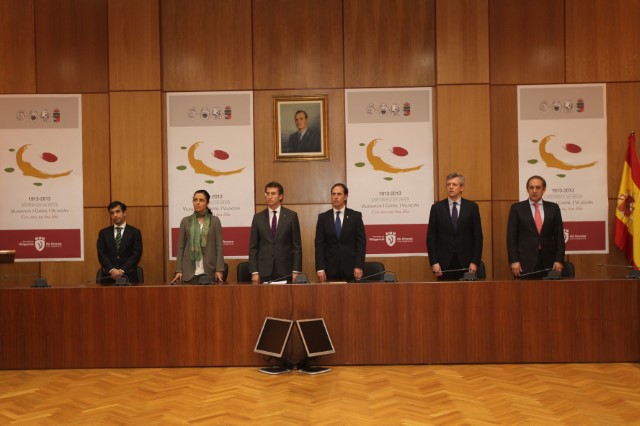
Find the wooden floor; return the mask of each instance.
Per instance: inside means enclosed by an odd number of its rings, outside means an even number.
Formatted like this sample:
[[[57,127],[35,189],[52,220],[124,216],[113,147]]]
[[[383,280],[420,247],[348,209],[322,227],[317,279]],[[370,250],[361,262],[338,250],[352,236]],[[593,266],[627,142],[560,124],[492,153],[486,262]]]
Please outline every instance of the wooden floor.
[[[0,370],[0,424],[60,424],[69,425],[122,424],[309,425],[422,425],[426,424],[445,425],[531,425],[619,425],[640,424],[640,366],[636,364],[522,364],[504,365],[338,366],[327,374],[311,376],[294,372],[286,375],[272,376],[259,373],[256,368],[210,368],[51,370]]]

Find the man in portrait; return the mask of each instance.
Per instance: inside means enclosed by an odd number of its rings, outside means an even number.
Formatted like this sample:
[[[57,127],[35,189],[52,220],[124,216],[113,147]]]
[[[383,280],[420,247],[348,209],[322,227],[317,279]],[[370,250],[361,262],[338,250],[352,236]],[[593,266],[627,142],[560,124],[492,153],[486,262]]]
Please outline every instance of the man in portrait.
[[[317,153],[321,152],[321,142],[320,133],[318,130],[309,127],[309,121],[307,112],[303,110],[299,110],[294,113],[294,118],[297,131],[289,135],[288,152],[292,153],[299,152],[312,152]]]

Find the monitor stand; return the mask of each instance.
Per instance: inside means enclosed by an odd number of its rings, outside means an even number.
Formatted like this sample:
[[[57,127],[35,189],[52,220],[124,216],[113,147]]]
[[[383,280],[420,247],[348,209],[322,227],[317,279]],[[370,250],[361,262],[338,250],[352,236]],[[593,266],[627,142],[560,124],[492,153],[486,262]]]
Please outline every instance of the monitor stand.
[[[298,372],[305,374],[313,375],[325,373],[331,371],[331,368],[318,366],[306,366],[299,368]]]
[[[275,365],[275,366],[264,367],[258,370],[262,373],[272,375],[276,375],[290,373],[291,371],[290,369],[280,366]]]

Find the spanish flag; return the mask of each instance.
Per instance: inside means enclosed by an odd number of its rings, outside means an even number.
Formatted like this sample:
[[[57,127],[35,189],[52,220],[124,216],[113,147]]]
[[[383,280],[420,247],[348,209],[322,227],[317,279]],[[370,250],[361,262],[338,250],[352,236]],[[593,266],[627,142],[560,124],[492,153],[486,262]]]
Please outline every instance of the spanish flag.
[[[637,269],[640,264],[640,212],[635,212],[635,200],[640,197],[640,164],[637,157],[635,147],[635,133],[631,132],[628,139],[628,147],[625,162],[623,168],[615,216],[614,237],[615,243],[625,255],[630,265]]]

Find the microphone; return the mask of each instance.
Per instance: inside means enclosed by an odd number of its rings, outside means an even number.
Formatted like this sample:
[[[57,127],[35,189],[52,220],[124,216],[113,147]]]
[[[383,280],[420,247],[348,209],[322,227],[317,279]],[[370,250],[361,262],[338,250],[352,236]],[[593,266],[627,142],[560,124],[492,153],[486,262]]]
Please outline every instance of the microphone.
[[[634,267],[630,265],[605,264],[599,264],[596,266],[603,267],[613,267],[630,269],[630,270],[627,275],[626,278],[631,279],[640,279],[640,270],[634,269]]]
[[[305,284],[309,283],[307,274],[300,272],[302,273],[298,273],[294,281],[293,280],[293,284]]]
[[[275,279],[264,282],[262,283],[265,284],[270,284],[285,280],[286,280],[294,275],[294,273],[292,273],[290,274],[285,276],[279,277]],[[296,273],[299,274],[301,273]]]
[[[397,278],[395,273],[391,271],[384,270],[369,275],[361,278],[355,281],[358,282],[365,281],[373,277],[375,277],[381,275],[383,276],[382,281],[385,282],[397,282]]]
[[[31,287],[36,288],[44,288],[51,287],[48,283],[47,279],[43,276],[39,274],[26,274],[22,275],[17,275],[9,276],[11,275],[6,275],[2,277],[3,279],[10,278],[34,277],[36,277],[33,282],[31,286]]]
[[[468,268],[459,268],[457,269],[442,270],[439,272],[443,273],[454,272],[468,271]]]
[[[541,269],[537,271],[533,271],[522,274],[519,275],[518,278],[526,277],[530,275],[539,274],[543,273],[544,272],[557,272],[552,270],[554,269],[553,268],[549,268],[545,269]],[[557,278],[549,278],[558,280],[561,278],[559,277]],[[547,274],[547,278],[549,275],[550,274]]]

